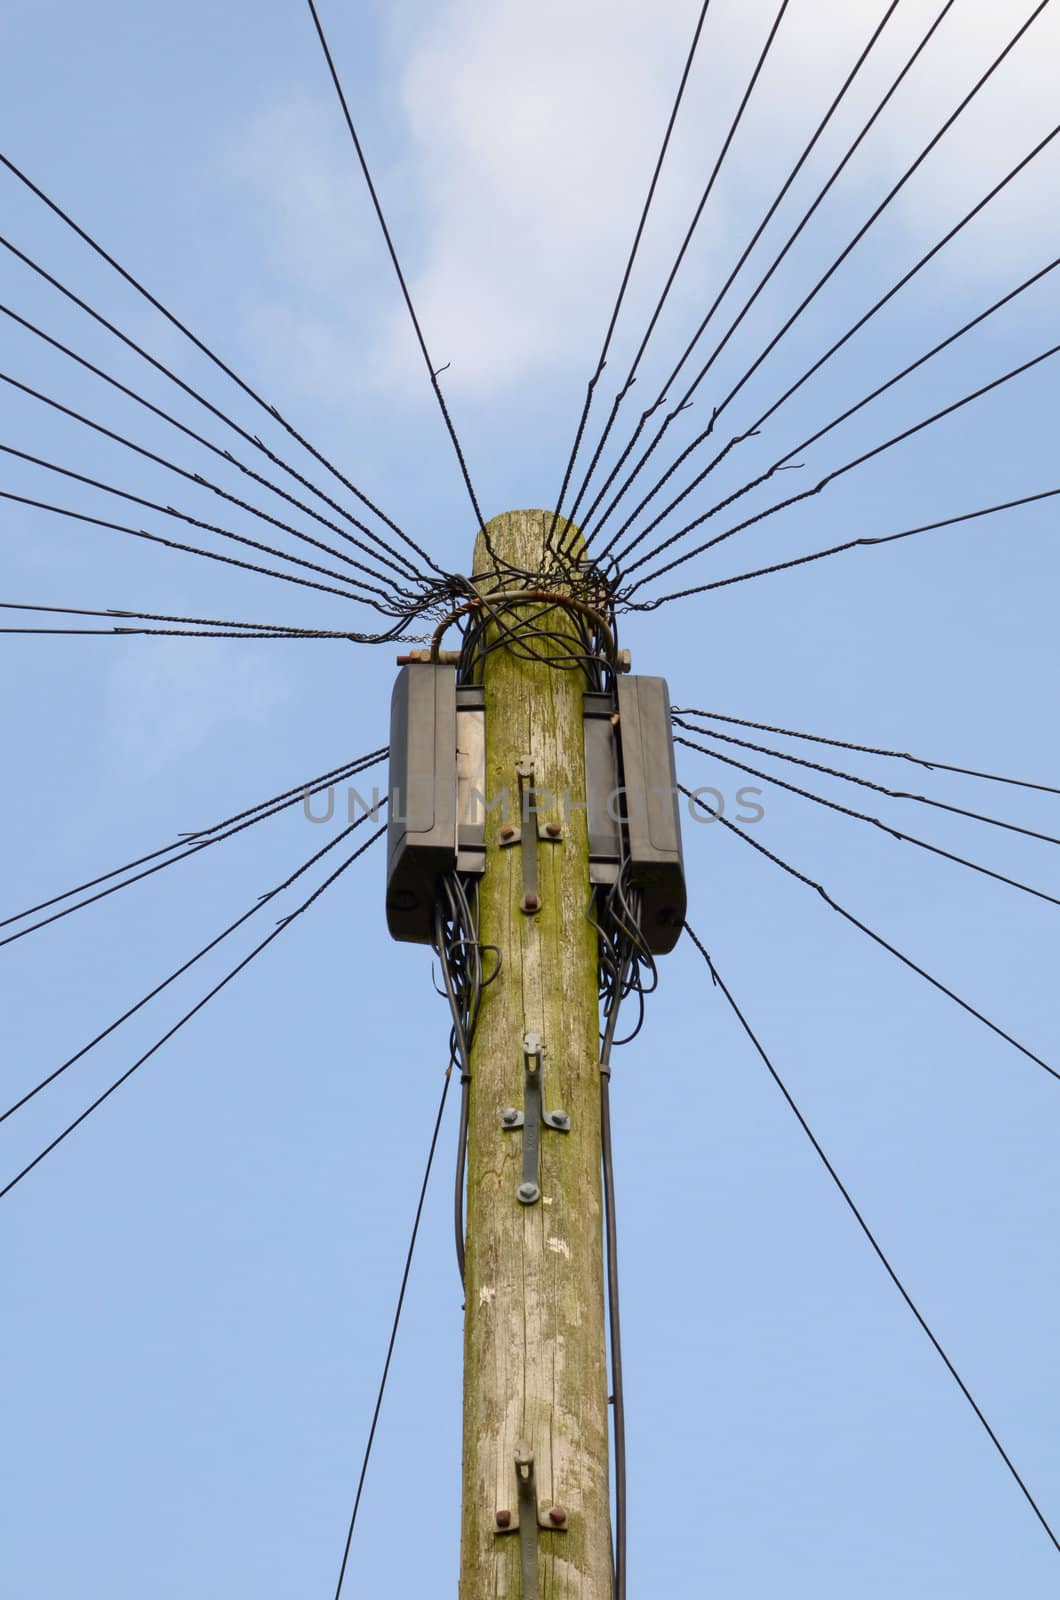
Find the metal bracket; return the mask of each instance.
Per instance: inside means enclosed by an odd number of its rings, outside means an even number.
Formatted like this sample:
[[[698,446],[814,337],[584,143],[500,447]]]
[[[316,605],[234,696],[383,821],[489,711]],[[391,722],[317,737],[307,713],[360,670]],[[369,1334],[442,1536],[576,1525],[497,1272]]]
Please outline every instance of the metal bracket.
[[[535,915],[541,908],[538,878],[537,843],[560,843],[563,837],[563,825],[557,821],[530,823],[537,807],[531,805],[531,797],[537,793],[534,787],[534,764],[532,756],[526,755],[516,765],[519,795],[521,828],[511,824],[505,824],[500,831],[501,848],[522,844],[523,893],[519,908],[527,915]]]
[[[537,1520],[538,1514],[534,1456],[524,1447],[517,1447],[515,1457],[519,1510],[520,1557],[523,1600],[539,1600],[539,1574]]]
[[[517,1510],[514,1515],[510,1509],[498,1509],[495,1515],[495,1533],[501,1534],[519,1531],[522,1575],[522,1600],[539,1600],[538,1543],[537,1532],[539,1528],[554,1532],[567,1532],[569,1519],[564,1508],[554,1505],[543,1512],[537,1498],[534,1455],[525,1444],[517,1444],[514,1458],[517,1487]]]
[[[523,894],[520,908],[525,914],[532,915],[540,910],[541,903],[538,889],[536,829],[529,829],[530,811],[529,800],[534,791],[534,766],[532,757],[528,755],[521,759],[516,767],[520,802],[520,817],[525,835],[522,850]]]
[[[532,1205],[540,1199],[539,1172],[540,1130],[542,1123],[558,1132],[566,1133],[570,1131],[571,1122],[569,1114],[562,1110],[543,1111],[543,1061],[544,1047],[539,1034],[527,1032],[523,1042],[524,1066],[524,1112],[510,1106],[502,1112],[502,1127],[506,1132],[520,1128],[524,1130],[522,1180],[517,1190],[517,1197],[523,1205]]]

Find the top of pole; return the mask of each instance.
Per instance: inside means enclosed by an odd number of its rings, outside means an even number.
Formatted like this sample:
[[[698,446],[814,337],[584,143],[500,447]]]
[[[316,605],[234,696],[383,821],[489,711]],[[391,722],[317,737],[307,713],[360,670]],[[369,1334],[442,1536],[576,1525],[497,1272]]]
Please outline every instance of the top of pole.
[[[475,542],[473,580],[480,588],[484,580],[494,589],[501,583],[532,580],[531,586],[567,588],[576,575],[585,550],[584,538],[575,524],[551,511],[528,509],[507,511],[491,519],[479,533]]]

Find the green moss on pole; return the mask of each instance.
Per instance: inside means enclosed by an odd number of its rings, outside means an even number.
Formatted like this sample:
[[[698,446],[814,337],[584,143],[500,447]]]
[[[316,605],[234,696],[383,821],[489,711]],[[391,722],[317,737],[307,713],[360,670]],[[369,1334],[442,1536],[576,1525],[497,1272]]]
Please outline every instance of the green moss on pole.
[[[539,1531],[540,1600],[610,1600],[611,1579],[598,1056],[597,937],[586,915],[590,893],[582,725],[585,673],[557,668],[501,648],[483,660],[487,735],[487,798],[511,796],[510,824],[521,825],[517,765],[530,755],[539,796],[537,822],[562,824],[562,839],[537,846],[540,910],[528,916],[523,910],[522,844],[502,847],[503,806],[486,813],[487,865],[480,892],[480,938],[501,951],[501,972],[484,993],[473,1049],[468,1156],[463,1491],[460,1600],[521,1600],[519,1533],[497,1533],[497,1512],[517,1517],[516,1447],[524,1443],[534,1453],[539,1506],[566,1512],[566,1531]],[[522,1175],[523,1134],[502,1130],[503,1110],[524,1104],[523,1039],[528,1031],[543,1039],[544,1108],[570,1114],[569,1133],[542,1128],[540,1158],[541,1199],[529,1206],[516,1199]],[[551,512],[506,512],[488,524],[489,541],[500,560],[536,573],[550,565],[546,542]],[[481,593],[505,589],[480,533],[473,566]],[[571,615],[558,606],[539,625],[576,638]],[[582,536],[561,520],[556,533],[577,554]]]

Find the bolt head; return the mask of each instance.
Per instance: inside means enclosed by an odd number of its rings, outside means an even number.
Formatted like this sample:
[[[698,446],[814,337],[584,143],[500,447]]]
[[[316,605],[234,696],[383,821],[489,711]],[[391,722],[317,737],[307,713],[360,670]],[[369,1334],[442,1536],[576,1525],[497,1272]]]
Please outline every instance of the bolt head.
[[[529,1182],[520,1183],[517,1193],[518,1198],[522,1203],[527,1205],[535,1203],[541,1194],[539,1188],[536,1184]]]
[[[562,1110],[558,1110],[552,1113],[552,1120],[556,1126],[567,1128],[570,1124],[570,1118],[569,1114]]]
[[[556,822],[551,822],[546,825],[546,833],[553,838],[559,837],[561,830],[561,825]]]
[[[523,897],[522,904],[522,910],[529,914],[537,912],[540,908],[541,903],[540,899],[537,895],[529,894]]]
[[[500,839],[505,840],[512,839],[515,835],[515,827],[509,824],[501,827],[500,832]]]
[[[567,1521],[567,1514],[564,1508],[558,1506],[554,1506],[549,1509],[548,1516],[549,1520],[552,1525],[558,1527],[564,1526]]]
[[[501,1509],[496,1512],[495,1520],[497,1528],[508,1528],[511,1524],[511,1510]]]
[[[517,1121],[518,1113],[515,1108],[506,1108],[502,1114],[502,1122],[506,1125],[513,1125]]]

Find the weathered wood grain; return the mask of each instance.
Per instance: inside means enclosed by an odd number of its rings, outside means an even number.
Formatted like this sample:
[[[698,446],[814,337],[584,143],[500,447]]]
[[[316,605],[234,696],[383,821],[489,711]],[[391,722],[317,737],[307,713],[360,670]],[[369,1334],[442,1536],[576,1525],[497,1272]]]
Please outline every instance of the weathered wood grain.
[[[467,1209],[463,1510],[460,1600],[521,1600],[518,1533],[496,1534],[496,1511],[518,1510],[514,1458],[519,1442],[535,1453],[540,1505],[567,1511],[567,1532],[540,1532],[541,1600],[609,1600],[611,1585],[598,1063],[597,937],[586,916],[589,894],[586,812],[573,805],[564,817],[562,794],[584,801],[583,675],[497,650],[486,656],[487,790],[491,799],[507,787],[512,797],[512,823],[519,823],[516,765],[525,754],[533,756],[536,782],[556,797],[544,820],[563,821],[563,840],[538,849],[541,910],[531,917],[522,913],[521,845],[500,848],[501,809],[487,817],[487,869],[481,888],[481,939],[502,951],[501,975],[485,990],[472,1058]],[[543,1038],[545,1107],[570,1113],[571,1132],[541,1131],[541,1201],[526,1207],[515,1198],[522,1167],[522,1134],[502,1132],[503,1108],[523,1105],[523,1036],[529,1029]],[[551,512],[508,512],[488,524],[498,556],[539,571]],[[496,578],[480,533],[474,565],[483,592],[505,586]],[[558,608],[547,620],[548,628],[573,633],[568,615]]]

